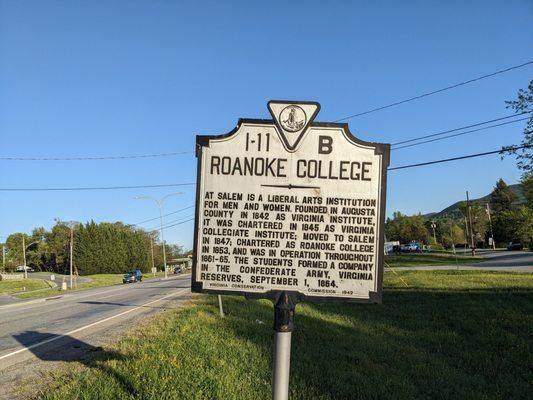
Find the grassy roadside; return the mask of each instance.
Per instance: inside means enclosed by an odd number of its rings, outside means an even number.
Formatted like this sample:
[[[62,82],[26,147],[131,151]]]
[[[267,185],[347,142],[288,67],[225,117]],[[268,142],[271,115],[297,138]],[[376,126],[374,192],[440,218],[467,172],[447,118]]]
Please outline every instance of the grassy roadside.
[[[0,295],[8,295],[24,291],[28,291],[39,290],[43,289],[50,288],[50,285],[44,281],[39,279],[28,279],[20,281],[10,280],[5,280],[0,281]]]
[[[91,279],[91,282],[79,283],[75,289],[65,291],[61,290],[61,280],[56,281],[58,288],[51,288],[48,290],[42,290],[34,292],[21,293],[16,295],[16,297],[22,299],[39,298],[69,293],[70,292],[88,289],[98,287],[109,286],[118,284],[122,284],[123,274],[96,274],[92,275],[83,276]],[[151,273],[144,275],[144,279],[157,278],[165,277],[163,272],[158,272],[155,276]]]
[[[457,255],[457,259],[453,254],[447,253],[423,253],[419,254],[415,253],[404,253],[406,254],[390,255],[385,256],[385,262],[391,267],[401,267],[424,266],[454,265],[458,264],[475,263],[480,262],[485,260],[485,258],[477,256],[477,257]]]
[[[532,340],[530,329],[533,324],[533,276],[529,274],[469,271],[404,271],[385,275],[384,305],[366,305],[334,303],[319,305],[301,304],[297,306],[291,368],[291,399],[410,399],[414,398],[525,399],[531,391]],[[54,378],[56,387],[43,390],[40,399],[55,400],[69,398],[88,399],[270,399],[271,363],[273,332],[271,328],[273,309],[268,301],[247,301],[238,297],[224,297],[224,305],[227,317],[219,318],[215,296],[198,296],[195,307],[159,314],[111,348],[103,350],[88,366],[74,370],[69,366]]]

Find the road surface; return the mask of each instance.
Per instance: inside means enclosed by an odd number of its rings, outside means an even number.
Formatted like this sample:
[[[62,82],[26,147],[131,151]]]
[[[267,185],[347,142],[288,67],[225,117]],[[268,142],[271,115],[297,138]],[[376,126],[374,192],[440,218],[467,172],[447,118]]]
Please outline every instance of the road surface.
[[[32,301],[24,304],[0,307],[0,399],[9,399],[17,397],[18,383],[32,378],[32,373],[37,379],[39,368],[53,367],[53,363],[83,359],[86,353],[99,350],[102,344],[110,343],[126,330],[137,323],[148,314],[161,310],[181,306],[190,296],[190,274],[163,280],[154,280],[131,284],[97,288],[68,294],[56,299]]]
[[[476,263],[468,264],[432,266],[401,267],[393,268],[396,270],[453,270],[457,269],[464,270],[483,270],[515,272],[528,272],[533,273],[533,252],[519,251],[502,251],[478,250],[476,255],[487,258],[487,260]],[[460,255],[463,253],[457,253]]]

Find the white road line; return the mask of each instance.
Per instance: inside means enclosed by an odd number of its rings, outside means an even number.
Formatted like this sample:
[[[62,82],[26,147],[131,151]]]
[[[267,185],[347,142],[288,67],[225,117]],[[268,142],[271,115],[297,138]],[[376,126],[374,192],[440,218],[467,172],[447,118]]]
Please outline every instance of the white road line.
[[[89,328],[100,324],[129,313],[146,306],[160,301],[186,291],[189,289],[187,288],[169,294],[158,299],[148,302],[144,304],[131,309],[95,322],[76,329],[70,331],[64,334],[59,335],[34,344],[4,355],[0,356],[0,360],[2,360],[12,356],[41,346],[65,337],[79,332]]]

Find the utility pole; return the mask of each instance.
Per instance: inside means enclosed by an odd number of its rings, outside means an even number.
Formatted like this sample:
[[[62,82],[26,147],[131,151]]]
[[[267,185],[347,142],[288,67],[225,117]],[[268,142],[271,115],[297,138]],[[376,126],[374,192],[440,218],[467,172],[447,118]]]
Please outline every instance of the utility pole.
[[[491,219],[491,215],[489,203],[486,203],[486,210],[488,217],[490,230],[492,245],[493,250],[495,250],[495,244],[492,225]]]
[[[163,229],[163,209],[164,201],[169,197],[175,195],[180,195],[184,193],[179,192],[175,193],[172,193],[163,197],[163,198],[159,199],[149,196],[138,196],[134,199],[146,199],[153,200],[156,204],[158,206],[160,218],[160,231],[163,250],[163,257],[164,269],[165,279],[167,279],[168,275],[166,257],[166,252],[164,236]]]
[[[73,239],[73,235],[74,229],[79,223],[75,221],[70,221],[65,223],[70,229],[70,258],[69,262],[70,282],[70,289],[73,289]]]
[[[150,233],[150,238],[151,252],[152,270],[153,275],[155,276],[155,272],[154,267],[155,269],[154,261],[154,257],[153,242],[153,238],[151,234]]]
[[[454,233],[453,231],[454,223],[452,218],[450,221],[450,235],[452,247],[452,250],[455,257],[456,263],[456,267],[458,270],[458,264],[456,250],[455,248]]]
[[[70,288],[72,291],[73,287],[73,227],[71,227],[70,236],[70,280]]]
[[[26,280],[28,278],[27,274],[26,259],[26,254],[25,237],[23,233],[22,240],[23,254],[23,258],[24,276]]]
[[[5,245],[2,245],[2,267],[5,271]]]
[[[433,231],[433,235],[435,244],[437,244],[436,237],[435,229],[436,227],[436,222],[437,221],[433,220],[431,222],[431,227]]]
[[[22,237],[23,256],[23,260],[24,274],[26,280],[28,278],[26,260],[26,248],[38,243],[37,241],[32,242],[26,246],[25,243],[25,238],[24,233]]]
[[[472,251],[472,256],[475,256],[475,245],[474,241],[473,228],[471,210],[471,205],[469,199],[469,195],[468,191],[466,191],[467,205],[468,209],[468,213],[470,228],[471,247]]]
[[[468,243],[468,222],[465,216],[465,247],[463,249],[463,256],[466,252],[466,246]]]

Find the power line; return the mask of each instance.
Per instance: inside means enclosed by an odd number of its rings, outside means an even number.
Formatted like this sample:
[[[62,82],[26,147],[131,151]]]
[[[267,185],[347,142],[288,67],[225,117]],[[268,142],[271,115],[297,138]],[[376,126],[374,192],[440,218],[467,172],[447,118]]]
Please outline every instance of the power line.
[[[102,190],[114,190],[127,189],[150,188],[177,187],[178,186],[192,186],[197,183],[174,183],[172,184],[148,185],[122,186],[96,187],[74,187],[52,188],[0,188],[0,190],[5,192],[10,191],[79,191]]]
[[[507,148],[503,148],[498,150],[481,153],[479,153],[457,157],[426,162],[396,167],[388,168],[389,171],[416,167],[434,164],[448,162],[453,161],[470,158],[478,157],[488,155],[501,153],[505,151],[513,151],[525,148],[533,147],[533,145],[523,145],[521,146],[511,146]]]
[[[339,122],[360,116],[376,112],[385,109],[400,105],[409,102],[416,100],[439,93],[475,82],[484,79],[491,77],[523,67],[528,65],[533,64],[533,61],[528,61],[528,62],[497,71],[486,75],[481,76],[465,81],[455,84],[439,89],[395,102],[382,106],[374,108],[358,113],[347,116],[337,120],[334,122]]]
[[[525,114],[532,113],[533,111],[526,111],[521,113],[509,115],[507,116],[485,121],[480,122],[460,127],[431,134],[423,136],[413,138],[390,144],[394,146],[401,144],[408,143],[419,140],[437,136],[458,131],[483,125],[490,123],[499,121],[519,116]]]
[[[163,229],[168,229],[168,228],[180,225],[194,220],[194,218],[190,218],[190,219],[177,223],[170,225],[164,226]]]
[[[151,158],[160,157],[167,157],[194,153],[194,151],[186,151],[182,152],[178,152],[162,153],[150,154],[130,155],[108,156],[95,156],[73,157],[14,157],[0,156],[0,160],[15,161],[83,161],[106,160],[129,159]]]
[[[163,214],[163,218],[164,217],[171,215],[176,214],[185,210],[190,209],[195,207],[195,205],[191,205],[191,206],[186,207],[167,214]],[[157,217],[149,219],[133,224],[130,224],[135,226],[139,225],[156,220],[157,220],[161,217]]]
[[[165,230],[168,228],[180,225],[191,221],[195,219],[193,218],[195,217],[182,221],[169,225],[167,225],[163,226],[163,230]],[[146,232],[156,232],[160,230],[161,229],[159,226],[158,228],[150,230],[146,230]]]
[[[460,136],[467,134],[476,132],[493,128],[518,122],[529,119],[529,117],[525,117],[527,118],[523,118],[515,120],[489,126],[471,130],[466,131],[454,134],[436,138],[422,141],[421,142],[413,143],[397,147],[392,148],[391,151],[420,145],[450,138]]]
[[[166,222],[165,221],[165,225],[163,225],[163,229],[170,224],[177,222],[181,222],[189,218],[194,217],[194,214],[190,214],[181,218]],[[156,231],[160,230],[161,227],[159,226],[151,228],[149,228],[145,229],[148,231]]]

